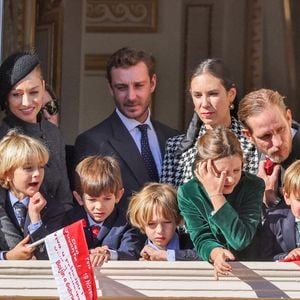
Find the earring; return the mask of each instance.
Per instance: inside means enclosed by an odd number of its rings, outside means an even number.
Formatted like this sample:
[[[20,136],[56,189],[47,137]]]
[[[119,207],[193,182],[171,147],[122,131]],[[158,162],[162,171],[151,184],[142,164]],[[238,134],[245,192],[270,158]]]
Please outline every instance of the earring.
[[[234,104],[232,102],[229,107],[231,111],[232,110],[234,109]]]

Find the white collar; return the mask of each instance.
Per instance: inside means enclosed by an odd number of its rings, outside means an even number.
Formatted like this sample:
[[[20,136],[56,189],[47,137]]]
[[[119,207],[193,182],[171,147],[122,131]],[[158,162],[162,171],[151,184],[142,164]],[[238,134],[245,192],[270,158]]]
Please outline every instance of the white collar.
[[[122,114],[118,108],[116,108],[116,112],[124,125],[127,129],[130,132],[135,129],[136,129],[137,126],[142,124],[134,119],[132,119],[127,117],[123,114]],[[153,126],[151,122],[151,114],[150,110],[148,110],[148,114],[147,118],[143,124],[147,124],[150,128],[150,129],[154,130]]]

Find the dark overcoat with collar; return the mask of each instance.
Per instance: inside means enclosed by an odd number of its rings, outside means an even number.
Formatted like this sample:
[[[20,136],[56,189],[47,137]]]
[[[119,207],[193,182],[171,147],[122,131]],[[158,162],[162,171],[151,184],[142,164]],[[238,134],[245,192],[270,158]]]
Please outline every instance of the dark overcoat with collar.
[[[276,209],[269,210],[266,216],[265,222],[264,222],[261,234],[261,256],[263,260],[278,260],[282,259],[292,250],[296,248],[296,239],[295,218],[290,209],[286,208],[281,209],[275,208]]]
[[[60,215],[63,217],[65,211],[73,207],[73,199],[67,174],[65,155],[65,146],[62,134],[59,128],[43,118],[37,123],[29,123],[24,121],[9,113],[4,119],[0,127],[0,140],[7,134],[10,129],[15,128],[22,133],[38,140],[45,144],[49,152],[49,160],[46,165],[44,179],[40,189],[41,193],[47,201],[48,210],[51,210],[52,215]],[[3,204],[0,198],[0,204]]]
[[[137,229],[132,227],[126,218],[126,214],[120,207],[115,207],[112,213],[105,220],[102,225],[96,241],[93,239],[88,220],[87,214],[82,206],[78,206],[66,213],[65,220],[65,226],[73,223],[81,219],[85,219],[87,226],[85,229],[85,234],[89,250],[90,249],[102,246],[108,246],[109,249],[117,251],[119,260],[137,260],[140,256],[140,252],[145,242],[145,236],[140,233]]]
[[[151,181],[146,169],[139,151],[132,137],[115,111],[102,122],[78,136],[75,143],[75,163],[77,163],[89,155],[105,155],[112,156],[117,159],[120,165],[125,192],[122,199],[118,205],[127,210],[128,203],[128,199],[132,194],[133,191],[137,191],[146,183]],[[166,141],[168,138],[178,134],[177,131],[161,123],[151,119],[153,125],[159,141],[162,157],[164,157],[165,145]]]

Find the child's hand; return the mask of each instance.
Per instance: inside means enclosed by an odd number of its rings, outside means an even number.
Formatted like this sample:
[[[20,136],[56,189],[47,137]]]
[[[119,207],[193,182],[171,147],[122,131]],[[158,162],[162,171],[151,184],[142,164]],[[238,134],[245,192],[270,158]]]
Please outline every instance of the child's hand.
[[[165,250],[157,250],[152,247],[148,245],[147,245],[141,250],[140,254],[141,256],[140,260],[160,261],[167,261],[167,251]]]
[[[40,213],[42,209],[46,206],[47,202],[40,192],[36,192],[30,199],[28,207],[28,212],[32,224],[39,222],[41,219]]]
[[[33,247],[28,247],[27,245],[30,241],[30,237],[29,235],[26,237],[21,241],[11,250],[6,253],[6,259],[9,260],[27,260],[32,258],[33,256],[34,250],[37,248]]]
[[[211,258],[213,262],[214,268],[214,276],[217,281],[219,279],[219,275],[227,276],[232,270],[230,264],[226,261],[231,260],[235,260],[235,258],[233,254],[228,250],[221,248],[214,248],[211,253]]]
[[[289,253],[284,259],[283,261],[293,261],[300,260],[300,248],[296,248],[291,251]]]
[[[104,264],[103,263],[108,261],[109,259],[110,261],[110,254],[109,250],[107,246],[103,246],[101,247],[97,247],[95,248],[90,250],[90,259],[93,267],[100,267]]]
[[[198,179],[202,184],[209,195],[211,195],[222,194],[224,187],[226,176],[226,172],[221,172],[221,174],[218,174],[215,170],[213,166],[213,162],[210,158],[207,162],[202,162],[198,164],[196,170],[195,169],[195,174]]]

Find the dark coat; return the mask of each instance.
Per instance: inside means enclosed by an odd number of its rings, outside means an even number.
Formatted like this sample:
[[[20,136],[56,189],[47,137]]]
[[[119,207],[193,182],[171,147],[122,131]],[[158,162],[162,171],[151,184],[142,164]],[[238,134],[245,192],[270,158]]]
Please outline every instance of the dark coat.
[[[28,123],[21,120],[11,114],[4,118],[3,122],[0,128],[0,140],[11,128],[17,128],[24,134],[42,141],[47,147],[50,153],[48,162],[45,168],[45,175],[40,191],[41,193],[47,201],[47,206],[49,214],[60,215],[63,217],[65,211],[70,210],[73,206],[73,199],[69,184],[66,168],[65,155],[65,147],[61,131],[56,126],[44,119],[37,123]],[[53,224],[51,231],[57,230],[59,226]]]
[[[175,260],[178,261],[188,261],[201,260],[198,255],[196,249],[195,251],[194,246],[192,242],[188,233],[178,231],[179,241],[180,250],[175,250]]]
[[[7,190],[1,188],[0,193],[0,198],[2,203],[4,200],[4,206],[0,205],[0,222],[1,226],[0,231],[0,250],[5,251],[9,250],[15,247],[17,243],[21,241],[28,233],[29,235],[28,226],[30,223],[30,219],[28,213],[25,222],[24,234],[20,227],[9,198]],[[43,238],[50,233],[47,227],[53,228],[53,224],[57,224],[58,228],[61,228],[63,224],[62,222],[62,218],[59,216],[53,219],[53,215],[48,213],[48,209],[47,206],[42,210],[41,217],[43,225],[31,234],[31,241],[33,242],[39,240]],[[35,252],[36,259],[48,259],[47,252],[44,243],[39,246]]]
[[[115,111],[108,118],[94,127],[79,135],[76,140],[75,145],[75,163],[77,163],[89,155],[105,155],[112,156],[117,159],[120,165],[125,192],[122,199],[119,204],[119,205],[127,210],[128,202],[127,198],[131,196],[133,191],[137,191],[146,183],[151,181],[139,151],[133,139]],[[164,156],[165,144],[168,138],[177,134],[177,131],[157,121],[151,120],[156,132],[160,146],[162,157]]]
[[[21,234],[19,229],[15,227],[14,223],[12,221],[9,217],[4,207],[0,206],[0,251],[7,251],[13,248],[23,239],[23,235]]]
[[[85,230],[85,234],[88,246],[89,249],[97,247],[106,245],[109,249],[117,251],[118,255],[118,260],[137,260],[140,256],[140,252],[143,246],[145,241],[145,237],[136,229],[131,226],[127,220],[125,212],[118,207],[116,207],[111,214],[103,223],[101,227],[100,233],[97,241],[94,241],[92,235],[89,225],[87,227]],[[65,225],[69,225],[81,219],[85,219],[87,224],[89,224],[87,216],[87,214],[82,206],[79,206],[66,213],[65,220]]]
[[[288,208],[281,209],[277,209],[269,210],[266,216],[265,222],[264,222],[261,234],[261,253],[262,259],[267,260],[278,260],[282,259],[292,250],[296,248],[296,237],[295,218],[290,209]]]

